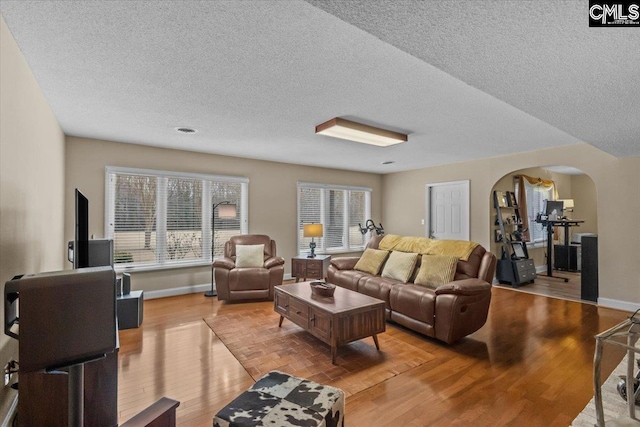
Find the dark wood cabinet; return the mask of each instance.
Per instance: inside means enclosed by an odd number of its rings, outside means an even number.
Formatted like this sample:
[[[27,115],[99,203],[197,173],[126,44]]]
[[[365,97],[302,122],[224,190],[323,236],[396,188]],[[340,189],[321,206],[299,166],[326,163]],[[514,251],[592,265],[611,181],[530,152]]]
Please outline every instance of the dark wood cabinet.
[[[500,259],[497,264],[496,277],[500,283],[506,283],[511,284],[514,288],[521,284],[534,282],[536,275],[536,271],[534,261],[530,259],[524,259],[520,260],[512,259]]]
[[[18,426],[40,426],[63,427],[68,425],[68,373],[54,373],[35,372],[20,374],[19,383]],[[104,427],[117,426],[118,422],[117,400],[118,354],[117,350],[107,354],[105,358],[85,364],[84,375],[84,425],[88,427]]]
[[[330,263],[331,257],[330,255],[318,255],[314,258],[298,257],[292,258],[292,277],[296,277],[296,281],[311,279],[324,280],[327,275],[327,270]]]

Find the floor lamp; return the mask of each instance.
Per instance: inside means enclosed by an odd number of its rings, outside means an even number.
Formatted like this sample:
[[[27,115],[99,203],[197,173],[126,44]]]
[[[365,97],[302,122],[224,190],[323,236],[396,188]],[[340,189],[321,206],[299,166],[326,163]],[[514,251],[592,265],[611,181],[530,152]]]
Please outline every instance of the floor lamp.
[[[236,205],[232,204],[228,201],[224,201],[213,205],[212,212],[212,217],[211,224],[212,228],[211,245],[211,255],[212,259],[211,274],[211,289],[205,292],[205,297],[212,297],[217,296],[217,292],[214,288],[214,269],[213,265],[214,259],[214,244],[215,236],[214,238],[215,220],[215,211],[219,206],[219,218],[236,218]]]

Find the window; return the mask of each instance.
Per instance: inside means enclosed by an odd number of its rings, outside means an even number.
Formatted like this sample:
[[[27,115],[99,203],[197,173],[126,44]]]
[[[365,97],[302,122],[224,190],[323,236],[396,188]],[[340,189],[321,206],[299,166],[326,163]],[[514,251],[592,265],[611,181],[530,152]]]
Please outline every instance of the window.
[[[369,237],[361,234],[359,224],[364,224],[366,220],[370,218],[370,205],[371,189],[367,188],[307,183],[298,183],[298,252],[308,252],[311,239],[303,237],[303,224],[318,223],[323,224],[323,237],[315,239],[317,245],[316,252],[322,253],[355,251],[363,249]]]
[[[528,218],[530,241],[533,243],[546,242],[547,238],[547,233],[543,225],[543,224],[536,222],[536,219],[539,214],[544,212],[544,200],[555,200],[554,186],[545,187],[545,186],[531,184],[526,180],[524,180],[527,210],[526,214]],[[518,179],[515,179],[515,193],[519,195],[519,187],[520,183]]]
[[[114,262],[118,265],[134,268],[149,268],[211,262],[211,211],[213,204],[225,201],[236,204],[238,215],[233,219],[219,218],[217,208],[215,214],[215,257],[222,256],[225,243],[231,235],[248,233],[247,194],[248,180],[244,178],[110,167],[106,169],[106,212],[105,233],[107,237],[114,240]]]

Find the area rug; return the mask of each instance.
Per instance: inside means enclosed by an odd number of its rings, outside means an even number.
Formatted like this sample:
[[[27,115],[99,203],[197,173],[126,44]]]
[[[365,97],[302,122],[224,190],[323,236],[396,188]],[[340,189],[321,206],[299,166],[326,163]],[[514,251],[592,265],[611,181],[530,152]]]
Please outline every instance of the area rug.
[[[374,343],[371,337],[339,347],[335,366],[331,362],[331,348],[288,320],[284,320],[282,327],[278,327],[279,317],[272,309],[257,309],[226,314],[222,313],[203,319],[207,324],[255,380],[272,370],[279,370],[323,384],[334,386],[343,390],[347,396],[352,395],[415,367],[419,366],[436,358],[432,354],[396,339],[386,333],[378,335],[380,351],[376,350]]]
[[[603,406],[605,421],[608,425],[608,420],[616,420],[624,416],[627,418],[629,425],[636,425],[640,426],[640,421],[628,420],[628,411],[627,402],[621,398],[616,388],[621,376],[626,376],[627,362],[626,355],[617,367],[602,385]],[[592,427],[596,425],[596,417],[595,402],[593,397],[584,409],[572,423],[570,427]],[[640,407],[636,405],[636,417],[640,418]]]

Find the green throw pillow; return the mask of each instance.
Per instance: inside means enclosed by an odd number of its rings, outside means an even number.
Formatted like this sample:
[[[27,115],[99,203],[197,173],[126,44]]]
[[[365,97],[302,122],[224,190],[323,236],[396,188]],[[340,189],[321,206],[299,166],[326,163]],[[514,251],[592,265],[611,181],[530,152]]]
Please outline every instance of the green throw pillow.
[[[411,276],[417,263],[418,257],[418,253],[408,253],[396,251],[391,252],[382,272],[381,276],[398,280],[403,282],[407,282]]]
[[[458,259],[457,257],[441,255],[423,255],[422,257],[420,269],[414,283],[432,288],[436,288],[441,285],[451,282],[455,275]]]
[[[368,273],[373,275],[377,275],[382,265],[386,259],[388,255],[388,251],[367,248],[364,252],[361,257],[356,264],[354,268],[356,270]]]

